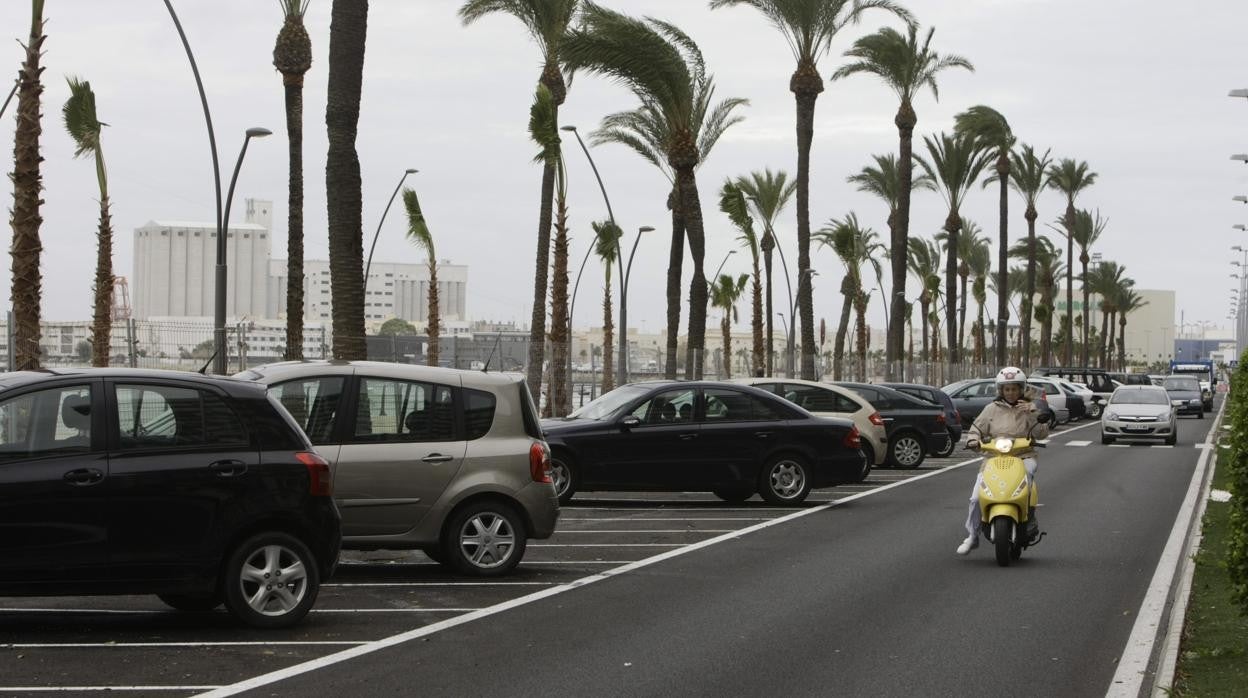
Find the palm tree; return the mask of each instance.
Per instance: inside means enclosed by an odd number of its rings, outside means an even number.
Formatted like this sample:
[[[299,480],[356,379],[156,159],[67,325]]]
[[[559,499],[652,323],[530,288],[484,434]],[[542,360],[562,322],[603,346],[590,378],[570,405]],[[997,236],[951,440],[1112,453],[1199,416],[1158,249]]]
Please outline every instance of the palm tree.
[[[686,377],[700,378],[702,373],[709,285],[703,271],[705,248],[704,228],[695,170],[701,159],[699,132],[714,91],[713,83],[697,45],[676,26],[651,18],[637,20],[586,1],[582,14],[583,24],[570,32],[562,42],[568,70],[583,70],[615,79],[628,87],[644,106],[650,106],[662,119],[666,134],[664,153],[673,172],[680,199],[679,203],[694,266],[690,292],[690,311],[688,340],[690,361],[686,367]]]
[[[931,307],[939,290],[940,273],[940,249],[932,240],[915,237],[908,239],[907,269],[917,277],[921,291],[919,298],[921,323],[922,357],[924,361],[930,361],[928,338],[928,330]]]
[[[1008,190],[1012,150],[1016,140],[1006,118],[996,110],[984,105],[976,105],[955,116],[955,131],[968,134],[979,140],[982,148],[996,153],[995,173],[982,183],[986,187],[996,182],[999,186],[999,241],[998,245],[999,287],[1008,288],[1008,265],[1007,252],[1009,243],[1008,228]],[[1006,364],[1006,335],[1008,320],[1008,310],[1005,295],[998,295],[996,347],[996,364],[1002,365]]]
[[[943,244],[947,255],[955,256],[958,261],[957,273],[961,280],[960,295],[958,344],[963,347],[965,340],[965,329],[969,278],[972,271],[972,257],[978,254],[989,254],[989,239],[981,234],[982,230],[978,224],[963,218],[962,223],[957,239],[957,250],[950,250],[948,236],[944,230],[939,232],[933,237],[936,241]]]
[[[737,5],[746,5],[757,9],[784,37],[796,60],[796,68],[790,79],[790,90],[795,94],[798,153],[797,177],[798,299],[801,321],[801,378],[809,380],[815,379],[814,354],[812,349],[815,345],[812,276],[805,271],[810,268],[810,241],[811,237],[809,205],[810,157],[813,135],[816,100],[824,89],[823,80],[817,68],[817,61],[828,53],[832,41],[845,26],[857,22],[867,9],[886,9],[907,20],[911,20],[909,12],[889,0],[710,0],[711,9]]]
[[[403,188],[402,197],[408,220],[407,239],[419,248],[423,248],[427,254],[427,267],[429,271],[429,284],[427,312],[427,330],[429,345],[427,356],[427,366],[439,366],[439,358],[440,318],[436,254],[431,233],[420,206],[416,192],[409,188]]]
[[[1106,261],[1080,275],[1081,284],[1099,297],[1099,306],[1102,316],[1100,339],[1097,349],[1098,362],[1101,367],[1108,367],[1110,357],[1107,352],[1113,351],[1112,338],[1116,327],[1113,323],[1117,300],[1116,291],[1127,281],[1124,268],[1116,262]]]
[[[566,177],[556,116],[557,109],[553,95],[544,84],[539,83],[531,109],[529,127],[530,137],[540,148],[535,160],[546,166],[553,164],[556,174],[553,248],[551,252],[552,266],[550,282],[551,316],[548,337],[552,350],[549,365],[551,383],[546,404],[552,414],[562,416],[568,413],[569,397],[566,374],[569,350],[568,305],[568,258]]]
[[[1010,184],[1023,198],[1026,204],[1024,217],[1028,225],[1028,253],[1026,261],[1026,286],[1021,309],[1020,334],[1024,338],[1021,363],[1025,367],[1031,367],[1031,334],[1033,310],[1033,300],[1036,290],[1036,266],[1034,247],[1036,243],[1035,225],[1038,215],[1035,205],[1040,192],[1047,187],[1047,171],[1051,163],[1048,150],[1038,157],[1032,145],[1023,144],[1020,150],[1011,154]]]
[[[34,370],[40,367],[39,349],[41,290],[40,258],[41,254],[40,227],[42,220],[40,213],[42,184],[39,148],[41,129],[40,101],[43,90],[40,61],[44,39],[43,0],[31,0],[32,11],[29,37],[24,46],[25,57],[19,73],[18,98],[14,136],[13,205],[10,222],[13,233],[11,244],[12,267],[11,294],[13,313],[14,364],[9,370]]]
[[[1036,281],[1040,299],[1039,303],[1036,307],[1036,318],[1041,324],[1040,348],[1041,352],[1041,365],[1051,365],[1052,326],[1055,292],[1059,285],[1059,278],[1064,271],[1060,252],[1047,237],[1041,236],[1036,238],[1035,245],[1021,240],[1010,249],[1010,257],[1017,259],[1035,258]]]
[[[736,184],[747,198],[755,214],[764,223],[764,233],[760,242],[766,278],[765,287],[766,364],[765,372],[768,377],[774,374],[774,346],[773,339],[774,329],[772,255],[774,250],[780,249],[782,263],[784,259],[782,248],[778,247],[774,230],[775,222],[791,200],[796,190],[796,181],[788,181],[786,172],[780,169],[774,173],[768,168],[761,172],[755,171],[736,180]],[[789,283],[786,264],[786,284]]]
[[[94,94],[88,82],[69,77],[70,97],[63,106],[62,113],[65,126],[76,146],[74,157],[89,155],[95,160],[97,180],[100,192],[100,213],[97,234],[97,261],[95,278],[92,341],[92,366],[106,367],[109,363],[113,282],[112,259],[112,232],[107,172],[102,151],[101,136],[103,125],[97,116]]]
[[[1078,246],[1080,251],[1079,260],[1081,264],[1081,279],[1087,277],[1090,258],[1088,250],[1103,233],[1109,220],[1101,218],[1098,209],[1095,216],[1086,210],[1079,210],[1076,215],[1076,223],[1073,230],[1074,244]],[[1083,343],[1082,356],[1082,365],[1088,366],[1089,332],[1089,288],[1087,284],[1082,284],[1082,325],[1081,339]]]
[[[972,246],[968,251],[968,255],[965,259],[965,265],[973,278],[971,292],[977,304],[977,319],[974,330],[975,351],[974,362],[980,364],[985,363],[985,356],[986,344],[984,334],[985,325],[984,310],[987,298],[987,283],[991,268],[991,253],[984,237],[984,244]],[[967,294],[963,290],[963,298]]]
[[[602,349],[603,365],[603,373],[602,392],[608,392],[614,388],[613,359],[613,316],[611,296],[611,283],[612,265],[616,263],[619,251],[619,242],[622,236],[622,230],[615,224],[608,220],[591,224],[595,234],[595,253],[603,263],[605,276],[603,307],[603,345]]]
[[[462,22],[468,25],[490,14],[510,15],[522,23],[542,52],[543,66],[538,82],[546,88],[552,97],[555,111],[552,117],[557,127],[557,109],[566,100],[567,86],[561,67],[561,48],[578,10],[580,0],[466,0],[458,12]],[[539,395],[545,354],[546,328],[546,305],[556,167],[552,161],[543,161],[543,170],[539,208],[534,284],[526,381],[532,395]]]
[[[615,143],[625,145],[659,170],[671,185],[666,204],[672,215],[672,229],[667,282],[667,336],[665,376],[670,379],[676,378],[681,304],[681,285],[685,243],[685,224],[679,201],[679,192],[675,184],[675,175],[668,162],[667,151],[671,138],[665,115],[657,105],[643,102],[637,109],[604,116],[599,128],[591,134],[591,144]],[[713,147],[728,128],[743,120],[742,116],[732,114],[736,108],[748,104],[747,100],[735,98],[724,99],[711,108],[714,84],[706,79],[696,85],[694,122],[699,125],[696,129],[699,158],[695,171],[707,159]]]
[[[335,359],[354,360],[366,358],[367,350],[365,341],[361,179],[359,158],[355,146],[358,126],[366,37],[368,4],[352,0],[335,0],[332,5],[326,119],[328,142],[326,169],[326,193],[333,316],[333,354]]]
[[[878,236],[872,229],[861,226],[854,212],[850,212],[844,219],[832,219],[814,234],[814,239],[823,246],[831,247],[847,270],[842,282],[843,307],[835,339],[833,359],[834,380],[842,380],[844,348],[851,308],[862,304],[865,313],[864,291],[861,275],[861,265],[870,263],[879,274],[880,266],[876,256],[884,253],[884,247],[878,241]]]
[[[1118,366],[1126,366],[1125,347],[1124,341],[1128,315],[1132,312],[1148,304],[1141,295],[1132,288],[1134,281],[1129,285],[1124,284],[1120,289],[1117,302],[1119,318],[1118,349]]]
[[[735,305],[744,291],[749,275],[741,273],[735,281],[729,274],[721,274],[718,280],[711,285],[710,293],[713,306],[724,311],[721,326],[723,343],[724,371],[724,378],[731,378],[731,327],[738,317]]]
[[[978,178],[989,162],[990,152],[984,149],[978,140],[965,134],[952,134],[943,133],[935,138],[929,137],[924,138],[930,160],[920,157],[919,163],[926,173],[935,180],[949,210],[944,226],[949,253],[946,264],[946,288],[947,316],[946,329],[949,347],[949,363],[960,362],[960,347],[957,343],[957,318],[955,314],[957,295],[956,281],[957,269],[958,233],[961,228],[960,207],[969,189]]]
[[[302,147],[303,86],[304,76],[311,66],[312,55],[310,38],[303,21],[310,0],[278,0],[284,16],[283,25],[278,35],[273,52],[274,65],[282,75],[284,86],[289,168],[288,181],[288,222],[286,360],[299,360],[303,358],[304,286],[303,257],[303,180]]]
[[[744,195],[739,187],[730,179],[725,181],[720,193],[720,210],[726,214],[740,232],[738,240],[750,253],[752,264],[752,283],[751,324],[753,344],[751,356],[751,373],[757,375],[763,368],[765,354],[763,331],[762,287],[759,240],[753,226],[753,220],[749,213],[749,207]]]
[[[918,26],[911,20],[905,37],[892,28],[883,28],[874,34],[860,38],[845,55],[857,60],[835,71],[833,81],[859,72],[875,75],[894,91],[900,102],[894,121],[899,133],[899,153],[897,170],[900,175],[894,219],[890,226],[891,239],[890,250],[907,250],[908,242],[911,191],[920,187],[911,184],[913,166],[912,141],[917,119],[912,100],[922,88],[929,87],[935,99],[939,98],[937,74],[952,68],[975,70],[969,61],[958,55],[941,56],[929,47],[935,28],[929,28],[921,45],[918,39]],[[893,327],[889,327],[886,357],[891,371],[893,362],[899,360],[902,352],[901,304],[905,302],[906,266],[903,255],[897,254],[892,257],[892,277],[893,295],[891,303]]]
[[[1062,220],[1067,233],[1066,284],[1066,340],[1064,354],[1064,365],[1071,366],[1073,359],[1073,334],[1070,326],[1073,310],[1073,237],[1069,232],[1074,230],[1076,222],[1075,200],[1080,193],[1094,184],[1098,175],[1090,171],[1086,161],[1078,161],[1069,158],[1065,158],[1049,166],[1047,186],[1062,192],[1066,196],[1067,206]]]

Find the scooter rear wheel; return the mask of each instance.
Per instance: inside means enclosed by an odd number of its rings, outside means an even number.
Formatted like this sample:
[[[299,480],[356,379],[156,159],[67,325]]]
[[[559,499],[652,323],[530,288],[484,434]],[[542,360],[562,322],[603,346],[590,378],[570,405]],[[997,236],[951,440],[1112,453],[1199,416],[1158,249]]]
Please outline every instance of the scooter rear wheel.
[[[1011,550],[1012,546],[1011,537],[1012,521],[1004,516],[1000,516],[992,521],[993,531],[993,538],[996,560],[999,566],[1008,567],[1012,559]]]

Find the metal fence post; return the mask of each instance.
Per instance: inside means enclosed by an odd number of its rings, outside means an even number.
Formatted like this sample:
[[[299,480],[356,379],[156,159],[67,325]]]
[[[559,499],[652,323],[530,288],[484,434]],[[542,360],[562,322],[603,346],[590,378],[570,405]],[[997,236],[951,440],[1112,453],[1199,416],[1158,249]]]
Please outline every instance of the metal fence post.
[[[323,323],[320,328],[320,359],[326,359],[327,348],[326,339],[326,328]]]
[[[13,314],[10,310],[7,314],[6,334],[7,332],[7,371],[13,371],[15,362],[14,341],[14,327]]]
[[[126,318],[126,340],[129,365],[132,368],[137,368],[137,343],[135,329],[135,320],[132,318]]]

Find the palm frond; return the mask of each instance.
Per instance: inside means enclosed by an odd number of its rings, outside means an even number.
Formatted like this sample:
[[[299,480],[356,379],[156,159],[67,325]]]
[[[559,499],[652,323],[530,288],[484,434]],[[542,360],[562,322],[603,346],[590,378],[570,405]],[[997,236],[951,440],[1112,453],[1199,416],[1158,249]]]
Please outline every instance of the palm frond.
[[[758,237],[753,227],[753,220],[749,212],[749,206],[741,189],[730,179],[725,181],[720,191],[719,204],[720,210],[727,215],[732,223],[741,233],[738,239],[750,250],[753,258],[757,259],[759,251]]]
[[[547,61],[557,59],[561,43],[576,15],[581,0],[465,0],[458,13],[463,25],[469,25],[486,16],[494,14],[508,15],[520,21],[539,45]]]
[[[407,215],[408,225],[406,236],[413,244],[426,250],[431,261],[436,258],[432,236],[420,206],[417,195],[411,188],[404,188],[402,195],[404,207]]]
[[[910,103],[918,90],[926,85],[939,100],[937,75],[952,68],[960,68],[974,72],[974,67],[969,60],[957,55],[940,55],[929,48],[935,27],[929,28],[925,39],[920,43],[918,39],[918,26],[911,21],[904,36],[893,27],[884,27],[872,34],[861,37],[843,55],[854,60],[836,69],[831,79],[838,80],[857,74],[871,74],[877,77],[895,92],[901,102]]]
[[[540,149],[535,158],[535,162],[548,163],[553,163],[559,158],[561,141],[557,124],[557,108],[553,97],[549,89],[544,85],[539,83],[536,90],[533,104],[530,111],[529,130],[530,136]]]
[[[602,260],[606,269],[606,276],[610,280],[612,266],[618,258],[619,252],[619,242],[623,234],[619,226],[609,220],[591,222],[591,227],[595,234],[594,249],[596,256]]]
[[[304,18],[309,5],[310,0],[277,0],[284,16],[288,18]]]
[[[76,147],[74,157],[96,153],[100,147],[100,136],[104,125],[98,119],[96,111],[95,96],[88,82],[71,76],[67,80],[70,90],[70,96],[62,108],[62,113],[64,124]]]

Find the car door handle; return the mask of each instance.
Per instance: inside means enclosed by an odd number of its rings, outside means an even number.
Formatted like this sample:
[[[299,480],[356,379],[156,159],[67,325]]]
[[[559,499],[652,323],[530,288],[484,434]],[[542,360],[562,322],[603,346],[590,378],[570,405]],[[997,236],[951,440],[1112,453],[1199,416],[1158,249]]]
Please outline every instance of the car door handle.
[[[759,439],[767,439],[771,438],[775,433],[771,431],[757,431],[754,435]]]
[[[679,435],[679,438],[686,441],[696,439],[699,435],[695,432],[691,433],[684,433]]]
[[[67,472],[63,475],[63,479],[71,485],[82,486],[95,484],[103,480],[104,474],[102,471],[94,468],[86,468],[82,469],[78,469]]]
[[[433,453],[428,455],[421,459],[424,463],[439,463],[448,462],[454,459],[454,456],[450,455],[445,455],[437,453]]]
[[[247,464],[240,460],[228,459],[213,462],[209,464],[209,470],[219,477],[234,477],[245,473],[248,468]]]

